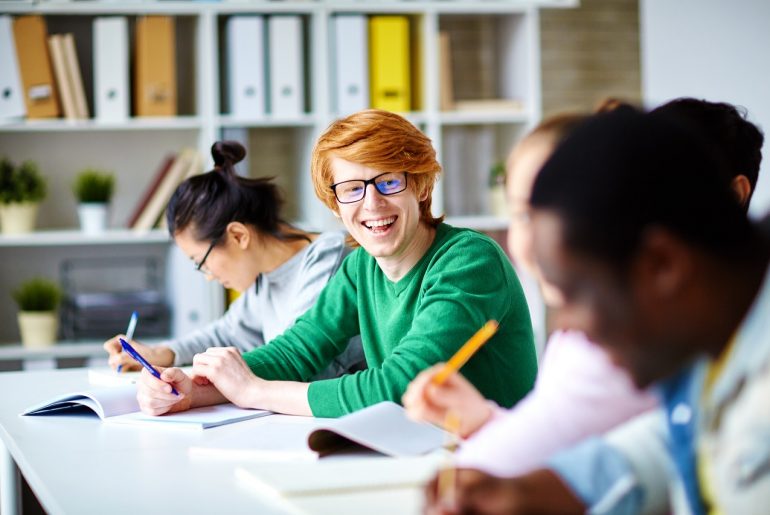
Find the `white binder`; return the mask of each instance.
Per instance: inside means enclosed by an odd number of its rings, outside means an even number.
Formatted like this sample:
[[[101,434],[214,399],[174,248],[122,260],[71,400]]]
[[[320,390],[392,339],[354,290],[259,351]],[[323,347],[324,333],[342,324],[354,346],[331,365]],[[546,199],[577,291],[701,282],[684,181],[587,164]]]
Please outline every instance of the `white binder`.
[[[126,17],[96,17],[93,22],[93,34],[95,118],[102,121],[125,121],[129,116],[129,55],[128,22]]]
[[[258,118],[265,115],[266,89],[264,58],[264,18],[260,16],[232,16],[227,21],[226,27],[227,49],[227,66],[229,113],[238,118]]]
[[[23,117],[26,113],[22,87],[13,31],[12,19],[9,15],[0,16],[0,119],[6,119]]]
[[[342,116],[368,108],[370,104],[369,93],[368,31],[367,18],[362,15],[338,15],[333,18],[333,36],[335,73],[334,74],[335,108],[338,115]]]
[[[300,16],[292,15],[280,15],[268,17],[269,54],[270,112],[275,117],[283,118],[301,116],[304,111],[304,61],[302,20]]]

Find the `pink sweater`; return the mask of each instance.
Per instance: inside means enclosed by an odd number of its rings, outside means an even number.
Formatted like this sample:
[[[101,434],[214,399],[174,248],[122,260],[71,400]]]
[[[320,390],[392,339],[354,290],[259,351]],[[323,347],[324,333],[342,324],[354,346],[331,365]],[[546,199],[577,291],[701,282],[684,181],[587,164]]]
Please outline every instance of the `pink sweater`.
[[[557,331],[551,337],[547,345],[534,389],[511,410],[497,408],[494,416],[486,425],[462,444],[457,456],[457,466],[477,468],[498,476],[510,476],[529,471],[541,465],[554,453],[592,435],[601,434],[636,415],[654,407],[656,403],[653,397],[636,389],[625,371],[613,364],[603,350],[587,340],[582,333]]]

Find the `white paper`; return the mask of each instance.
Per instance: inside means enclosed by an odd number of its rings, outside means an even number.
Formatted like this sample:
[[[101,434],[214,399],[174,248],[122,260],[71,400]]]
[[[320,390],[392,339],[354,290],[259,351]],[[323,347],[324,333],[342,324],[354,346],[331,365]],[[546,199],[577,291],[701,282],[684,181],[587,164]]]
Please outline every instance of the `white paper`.
[[[120,424],[145,425],[156,427],[187,429],[196,429],[200,430],[269,415],[273,413],[264,410],[244,409],[231,404],[218,405],[196,408],[186,411],[159,416],[153,416],[140,412],[136,412],[109,418],[106,422]]]

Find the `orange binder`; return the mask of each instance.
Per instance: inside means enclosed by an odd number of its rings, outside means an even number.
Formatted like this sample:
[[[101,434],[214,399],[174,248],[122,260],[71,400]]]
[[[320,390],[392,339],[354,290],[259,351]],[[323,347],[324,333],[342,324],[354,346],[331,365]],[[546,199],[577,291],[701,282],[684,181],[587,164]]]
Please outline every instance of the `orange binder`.
[[[44,19],[39,15],[30,15],[16,18],[13,25],[13,29],[28,118],[47,118],[58,117],[61,113],[56,86],[53,75],[47,41],[47,31]]]
[[[167,16],[144,16],[137,19],[135,39],[136,43],[134,85],[134,110],[136,116],[177,116],[177,87],[176,72],[175,27],[174,18]]]
[[[397,112],[405,112],[411,110],[411,96],[409,20],[406,16],[372,16],[369,21],[370,53],[370,77],[371,103],[372,107]]]

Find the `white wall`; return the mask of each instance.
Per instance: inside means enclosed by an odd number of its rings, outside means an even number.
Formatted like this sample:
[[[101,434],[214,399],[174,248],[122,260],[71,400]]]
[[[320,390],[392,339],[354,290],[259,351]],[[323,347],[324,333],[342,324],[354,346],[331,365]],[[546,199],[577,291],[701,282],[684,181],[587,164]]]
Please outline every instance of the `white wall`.
[[[770,211],[770,148],[767,142],[770,137],[770,0],[640,0],[642,91],[645,105],[653,106],[675,97],[690,96],[715,101],[724,101],[747,107],[751,121],[759,125],[765,133],[764,157],[757,189],[752,201],[751,212],[753,216],[760,216]]]

